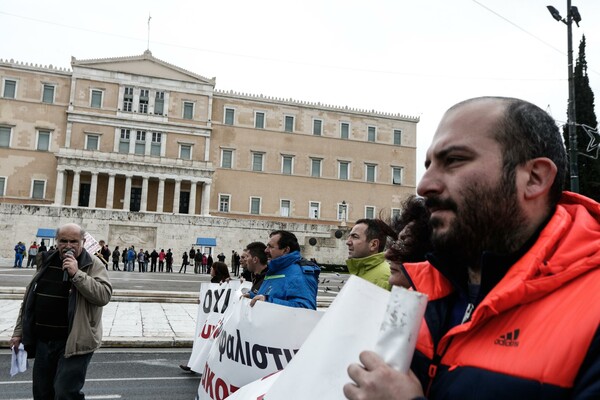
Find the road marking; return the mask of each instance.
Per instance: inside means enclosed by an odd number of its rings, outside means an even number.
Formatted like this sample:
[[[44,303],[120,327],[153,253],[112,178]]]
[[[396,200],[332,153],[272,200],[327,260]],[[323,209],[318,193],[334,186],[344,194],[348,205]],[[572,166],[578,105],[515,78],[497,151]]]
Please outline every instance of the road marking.
[[[99,399],[97,400],[104,399],[121,399],[122,397],[121,395],[115,394],[113,395],[91,395],[93,396],[86,395],[86,399]],[[33,398],[24,398],[22,399],[12,399],[15,400],[33,400]]]
[[[129,378],[102,378],[86,379],[86,382],[107,382],[130,381],[155,381],[159,380],[163,381],[168,380],[201,380],[201,374],[189,374],[189,376],[173,377],[151,377]],[[0,385],[32,384],[31,380],[27,381],[4,381],[0,382]],[[86,395],[86,398],[93,398]],[[19,399],[13,399],[16,400],[21,400]]]

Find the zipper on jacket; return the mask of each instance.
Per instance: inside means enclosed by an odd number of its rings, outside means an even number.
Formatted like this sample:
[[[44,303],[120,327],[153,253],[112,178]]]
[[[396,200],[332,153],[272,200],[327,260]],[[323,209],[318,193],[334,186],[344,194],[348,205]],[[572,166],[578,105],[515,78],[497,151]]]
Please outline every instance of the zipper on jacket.
[[[426,388],[425,393],[425,397],[429,398],[431,388],[432,386],[438,370],[438,368],[444,355],[449,348],[452,341],[454,337],[450,337],[447,344],[442,351],[438,353],[437,349],[434,350],[435,352],[428,369],[428,373],[429,381]]]
[[[461,324],[463,324],[469,321],[471,317],[473,311],[475,307],[474,304],[470,303],[469,303],[466,308],[465,313],[462,319]]]

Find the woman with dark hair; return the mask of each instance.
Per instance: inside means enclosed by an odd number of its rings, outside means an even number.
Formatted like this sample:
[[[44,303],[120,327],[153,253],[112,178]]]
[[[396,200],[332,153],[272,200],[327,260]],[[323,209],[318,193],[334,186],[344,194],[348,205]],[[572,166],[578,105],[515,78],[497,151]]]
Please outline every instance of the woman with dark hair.
[[[210,274],[211,276],[211,283],[218,283],[229,280],[230,276],[227,264],[223,262],[214,262],[212,266]]]
[[[432,247],[430,238],[431,230],[429,223],[430,212],[425,205],[425,200],[415,195],[412,195],[406,199],[403,205],[401,214],[392,220],[391,226],[397,234],[397,239],[388,249],[385,254],[385,258],[390,264],[391,275],[389,281],[394,286],[402,286],[409,289],[412,285],[401,263],[412,263],[424,261],[427,253],[432,251]]]

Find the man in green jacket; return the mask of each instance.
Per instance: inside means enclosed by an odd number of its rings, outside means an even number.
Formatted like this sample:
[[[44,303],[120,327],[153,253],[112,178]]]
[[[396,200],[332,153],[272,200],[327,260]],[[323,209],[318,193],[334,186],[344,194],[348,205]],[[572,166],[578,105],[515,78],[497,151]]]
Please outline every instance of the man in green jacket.
[[[384,256],[384,252],[388,236],[394,238],[396,234],[386,223],[379,219],[359,219],[355,224],[348,236],[346,243],[348,247],[348,258],[346,262],[349,272],[381,287],[387,290],[392,289],[389,283],[390,271],[390,267]]]
[[[40,269],[34,276],[27,288],[11,341],[11,345],[16,353],[22,342],[30,358],[35,358],[33,370],[33,399],[79,399],[84,397],[81,390],[84,385],[87,369],[94,351],[100,347],[102,336],[102,307],[110,301],[113,289],[108,278],[108,273],[102,262],[84,249],[85,231],[77,224],[65,224],[56,231],[58,249],[46,255]]]

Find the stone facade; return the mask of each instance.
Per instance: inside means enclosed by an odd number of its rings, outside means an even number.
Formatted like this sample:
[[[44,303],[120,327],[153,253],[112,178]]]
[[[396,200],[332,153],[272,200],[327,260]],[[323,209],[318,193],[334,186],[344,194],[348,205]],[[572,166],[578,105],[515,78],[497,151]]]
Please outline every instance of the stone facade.
[[[261,233],[251,238],[265,241],[269,228],[287,226],[303,239],[315,236],[322,255],[314,255],[316,259],[343,263],[345,250],[329,240],[337,226],[363,218],[398,213],[401,201],[416,190],[416,126],[419,118],[294,100],[215,90],[216,81],[159,60],[148,51],[139,56],[92,60],[71,59],[72,70],[0,60],[0,199],[7,228],[1,233],[0,256],[10,258],[15,236],[28,243],[34,240],[37,227],[51,228],[71,220],[83,222],[93,235],[108,242],[111,248],[132,240],[149,245],[182,250],[193,242],[194,236],[215,238],[228,249],[242,249],[241,240],[247,242],[249,230]],[[7,210],[15,211],[20,219],[11,218]],[[12,220],[20,230],[8,228]]]

